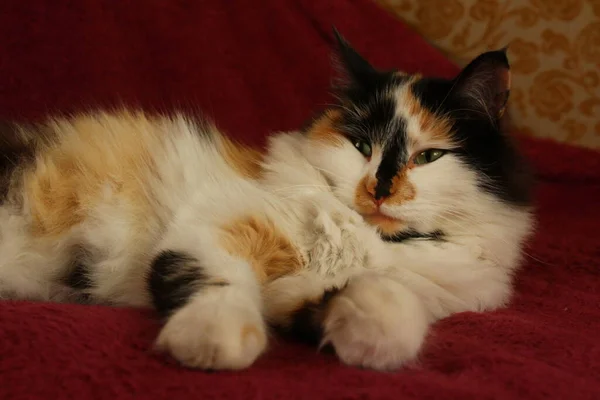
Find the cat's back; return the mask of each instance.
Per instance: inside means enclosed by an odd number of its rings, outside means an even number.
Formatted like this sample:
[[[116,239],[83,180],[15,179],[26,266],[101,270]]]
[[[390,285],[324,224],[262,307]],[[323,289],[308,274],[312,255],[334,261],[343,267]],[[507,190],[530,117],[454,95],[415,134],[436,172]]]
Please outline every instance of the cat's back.
[[[129,215],[149,216],[157,213],[161,199],[183,198],[204,181],[222,181],[245,175],[251,177],[257,161],[255,156],[226,138],[211,124],[202,119],[176,113],[169,115],[150,115],[141,111],[121,110],[113,112],[95,112],[68,117],[52,118],[40,124],[19,125],[12,128],[22,150],[3,170],[6,197],[18,198],[31,216],[32,228],[39,234],[59,234],[87,218],[92,210],[113,205],[126,208]]]

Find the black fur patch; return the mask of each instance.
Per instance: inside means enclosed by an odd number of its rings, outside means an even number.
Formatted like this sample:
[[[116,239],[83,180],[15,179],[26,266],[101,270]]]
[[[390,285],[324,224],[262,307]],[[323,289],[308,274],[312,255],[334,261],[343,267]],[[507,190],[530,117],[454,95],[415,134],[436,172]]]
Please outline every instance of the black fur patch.
[[[377,183],[375,190],[375,199],[378,199],[389,196],[393,178],[398,174],[402,161],[400,156],[403,152],[400,143],[393,143],[386,148],[383,154],[382,160],[376,173]],[[404,127],[403,132],[399,137],[404,138]]]
[[[347,86],[341,96],[347,101],[339,109],[342,116],[339,129],[351,138],[365,140],[372,144],[383,144],[389,142],[390,138],[401,147],[405,147],[399,141],[405,139],[405,123],[396,114],[396,106],[395,101],[391,94],[393,89],[403,85],[403,79],[391,73],[382,73],[368,86]]]
[[[444,241],[444,233],[438,230],[433,232],[427,233],[422,233],[412,229],[404,231],[400,232],[392,236],[382,236],[384,241],[393,242],[397,242],[395,243],[406,241],[406,240],[417,239]]]
[[[333,288],[326,291],[318,301],[314,302],[307,302],[292,315],[290,325],[286,327],[277,327],[283,335],[288,336],[303,343],[309,344],[314,346],[319,344],[323,336],[323,329],[322,324],[326,308],[330,301],[341,289]]]
[[[0,204],[4,203],[8,194],[13,173],[24,164],[32,161],[34,157],[35,149],[33,145],[27,143],[20,137],[18,132],[19,128],[18,125],[10,122],[0,121]]]
[[[223,282],[211,282],[209,278],[203,272],[201,266],[195,258],[185,253],[171,250],[167,250],[160,253],[153,261],[151,265],[150,274],[148,278],[148,287],[152,297],[154,308],[163,316],[167,316],[179,308],[186,304],[190,297],[204,286],[223,286],[227,284]]]
[[[88,289],[93,287],[93,282],[90,276],[90,273],[86,265],[81,261],[76,261],[75,265],[70,274],[66,277],[65,282],[68,286],[75,289],[82,290]]]
[[[83,291],[92,288],[94,284],[91,272],[89,266],[91,255],[88,248],[87,250],[83,245],[76,245],[71,250],[71,266],[67,275],[63,279],[64,284],[74,289]]]

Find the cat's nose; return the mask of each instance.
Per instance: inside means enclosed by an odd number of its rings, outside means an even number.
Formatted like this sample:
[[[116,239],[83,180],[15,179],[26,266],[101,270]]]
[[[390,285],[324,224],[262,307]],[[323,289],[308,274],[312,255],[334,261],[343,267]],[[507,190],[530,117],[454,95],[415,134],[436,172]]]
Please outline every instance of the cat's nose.
[[[372,198],[374,202],[378,207],[382,205],[390,195],[389,192],[381,193],[380,193],[376,191],[372,194]]]
[[[371,197],[373,201],[377,206],[381,206],[389,196],[390,192],[388,188],[380,184],[375,181],[367,185],[367,190]]]
[[[373,197],[373,200],[378,207],[381,206],[386,199],[387,197],[383,196],[385,197],[376,198],[378,197]]]

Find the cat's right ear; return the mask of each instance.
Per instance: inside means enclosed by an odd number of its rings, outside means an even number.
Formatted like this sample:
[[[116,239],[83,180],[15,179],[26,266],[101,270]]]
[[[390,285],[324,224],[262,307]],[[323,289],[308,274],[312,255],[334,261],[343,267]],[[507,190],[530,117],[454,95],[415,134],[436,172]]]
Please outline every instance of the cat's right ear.
[[[369,87],[378,74],[377,70],[370,65],[350,44],[339,32],[334,26],[333,28],[333,32],[337,45],[337,56],[342,72],[342,79],[352,86],[365,88]]]
[[[501,117],[504,113],[509,95],[511,83],[511,76],[509,62],[507,56],[507,47],[499,50],[485,52],[477,57],[466,66],[454,80],[452,91],[452,95],[466,104],[468,108],[490,117],[495,120]]]

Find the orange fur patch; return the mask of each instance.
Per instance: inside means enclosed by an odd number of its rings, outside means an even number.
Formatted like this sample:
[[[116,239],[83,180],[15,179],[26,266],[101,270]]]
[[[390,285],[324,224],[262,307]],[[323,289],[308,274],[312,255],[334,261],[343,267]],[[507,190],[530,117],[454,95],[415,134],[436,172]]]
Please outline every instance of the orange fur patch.
[[[335,129],[335,124],[341,117],[341,113],[336,110],[328,110],[319,118],[314,122],[308,131],[307,134],[310,139],[334,146],[340,146],[345,142],[345,137],[340,132]]]
[[[222,137],[220,142],[222,153],[227,163],[242,176],[247,178],[254,179],[260,178],[262,171],[262,166],[263,154],[259,151],[253,148],[244,146],[225,137]]]
[[[378,214],[373,215],[365,215],[364,218],[367,223],[373,226],[376,226],[381,233],[388,235],[392,235],[396,233],[402,229],[403,225],[402,221]]]
[[[302,256],[286,237],[276,229],[272,223],[259,217],[249,216],[238,220],[222,228],[221,242],[227,252],[233,255],[247,260],[252,266],[259,282],[263,283],[294,272],[302,268],[303,264]]]
[[[413,149],[417,148],[443,146],[452,147],[451,127],[451,122],[447,119],[436,115],[425,108],[421,105],[419,100],[414,94],[410,84],[406,87],[402,101],[407,113],[408,119],[415,119],[418,124],[418,131],[410,130],[407,133],[409,137],[411,146]],[[413,82],[418,80],[414,78]]]
[[[361,180],[356,187],[354,198],[354,203],[360,213],[364,215],[372,213],[376,211],[376,207],[373,201],[372,193],[374,193],[374,189],[376,184],[376,180],[365,175]]]
[[[107,190],[132,204],[132,218],[143,222],[143,214],[148,215],[148,203],[142,177],[154,168],[153,161],[150,156],[153,146],[158,146],[157,138],[153,134],[152,123],[142,114],[123,113],[115,116],[100,115],[94,116],[81,116],[69,121],[59,119],[49,125],[57,135],[55,140],[42,148],[34,164],[23,174],[23,190],[28,200],[32,219],[31,232],[37,236],[52,236],[61,234],[85,219],[86,213],[102,200],[106,201]]]
[[[414,186],[408,178],[408,167],[405,167],[399,171],[399,172],[392,180],[392,185],[390,191],[390,195],[386,201],[387,203],[392,204],[400,204],[407,201],[414,199],[416,195],[416,191]]]
[[[373,200],[377,179],[366,176],[358,183],[355,193],[354,203],[358,210],[370,225],[377,226],[382,233],[387,234],[392,234],[400,230],[403,226],[402,221],[388,217],[377,212],[377,207]],[[392,180],[392,184],[390,190],[390,195],[384,203],[398,205],[404,202],[414,199],[416,192],[414,187],[407,178],[407,168],[403,168]]]
[[[385,203],[397,204],[414,199],[416,192],[414,187],[408,178],[407,171],[409,168],[404,167],[392,180],[392,184],[390,188],[390,194],[386,200]],[[376,207],[373,201],[377,180],[372,177],[365,176],[358,184],[355,193],[355,205],[359,208],[360,212],[366,214],[376,212]]]

